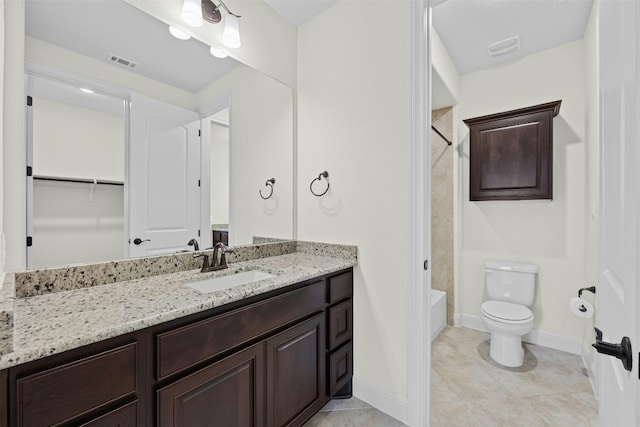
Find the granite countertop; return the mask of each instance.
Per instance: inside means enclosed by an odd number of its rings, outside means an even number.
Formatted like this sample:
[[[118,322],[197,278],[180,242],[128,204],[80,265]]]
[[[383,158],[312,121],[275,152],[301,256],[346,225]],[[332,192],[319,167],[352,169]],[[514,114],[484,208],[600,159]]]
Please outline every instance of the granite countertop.
[[[209,273],[201,273],[197,268],[147,277],[20,298],[16,297],[13,302],[13,348],[0,357],[0,369],[6,368],[189,315],[280,288],[356,265],[355,246],[353,250],[354,256],[345,256],[327,249],[330,245],[299,244],[296,252],[230,263],[228,269]],[[272,274],[277,277],[206,294],[201,293],[189,287],[187,283],[249,270],[259,270]]]

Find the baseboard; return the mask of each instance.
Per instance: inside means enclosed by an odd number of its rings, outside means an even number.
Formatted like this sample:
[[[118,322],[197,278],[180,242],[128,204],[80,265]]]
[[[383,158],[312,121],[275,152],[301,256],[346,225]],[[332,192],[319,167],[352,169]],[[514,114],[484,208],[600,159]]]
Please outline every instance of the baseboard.
[[[524,342],[543,346],[577,355],[582,355],[583,343],[581,339],[572,338],[534,329],[533,331],[522,338]],[[465,314],[455,314],[454,319],[456,326],[462,326],[481,331],[488,332],[481,317],[475,315]]]
[[[381,411],[406,424],[408,421],[408,404],[406,398],[392,395],[387,392],[355,378],[353,380],[353,394],[354,396]]]
[[[594,370],[594,365],[595,361],[592,356],[593,356],[590,345],[584,341],[582,343],[582,360],[586,370],[596,398],[597,400],[598,394],[598,382],[596,374]]]

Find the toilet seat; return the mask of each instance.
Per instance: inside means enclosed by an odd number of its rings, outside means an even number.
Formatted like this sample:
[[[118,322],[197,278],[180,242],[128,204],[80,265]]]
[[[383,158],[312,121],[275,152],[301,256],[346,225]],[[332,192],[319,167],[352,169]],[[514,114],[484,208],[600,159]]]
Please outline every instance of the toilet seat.
[[[517,304],[501,301],[490,300],[483,303],[481,307],[482,313],[489,318],[499,322],[516,323],[525,323],[530,321],[534,318],[532,312],[525,306]]]

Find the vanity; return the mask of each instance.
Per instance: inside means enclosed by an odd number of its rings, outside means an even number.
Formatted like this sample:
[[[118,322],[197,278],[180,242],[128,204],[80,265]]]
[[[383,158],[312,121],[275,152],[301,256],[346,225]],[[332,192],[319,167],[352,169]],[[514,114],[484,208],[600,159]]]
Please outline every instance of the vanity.
[[[254,425],[278,426],[303,424],[333,397],[351,396],[353,320],[352,316],[353,268],[356,262],[354,247],[288,242],[235,248],[228,271],[209,273],[186,270],[22,298],[17,288],[34,284],[20,277],[16,281],[14,349],[0,358],[0,424],[27,426],[58,425],[106,426],[204,426],[215,420],[217,425],[231,426]],[[275,277],[204,294],[190,288],[188,284],[206,275],[213,277],[253,270],[267,271]],[[180,254],[163,261],[163,265],[194,262],[191,254]],[[144,263],[145,259],[123,261]],[[69,278],[79,272],[66,272]]]

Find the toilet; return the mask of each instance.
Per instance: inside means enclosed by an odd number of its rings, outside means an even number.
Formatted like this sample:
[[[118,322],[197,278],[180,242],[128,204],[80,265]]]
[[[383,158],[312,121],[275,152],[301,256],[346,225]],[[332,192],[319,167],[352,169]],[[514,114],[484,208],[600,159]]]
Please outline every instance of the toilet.
[[[535,265],[510,262],[488,261],[485,264],[485,283],[488,299],[481,305],[482,319],[487,329],[491,333],[490,344],[490,356],[495,362],[508,367],[518,367],[523,365],[524,352],[520,338],[533,330],[534,317],[529,308],[534,302],[536,277],[539,268]]]

